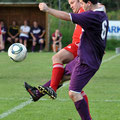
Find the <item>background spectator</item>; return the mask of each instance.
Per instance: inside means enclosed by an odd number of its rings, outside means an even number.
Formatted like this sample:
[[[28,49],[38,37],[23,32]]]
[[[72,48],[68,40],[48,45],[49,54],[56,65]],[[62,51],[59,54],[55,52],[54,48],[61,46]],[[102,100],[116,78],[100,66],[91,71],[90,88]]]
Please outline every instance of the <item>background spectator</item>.
[[[5,43],[7,30],[4,24],[4,21],[0,21],[1,27],[1,33],[2,37],[1,46],[1,51],[4,51],[5,47]]]
[[[1,23],[0,26],[0,53],[2,49],[1,47],[2,45],[1,46],[2,42],[2,36],[1,27]]]
[[[53,52],[57,52],[56,48],[58,45],[58,50],[61,50],[62,46],[61,39],[62,39],[62,35],[58,29],[56,29],[55,33],[52,34],[53,46]]]
[[[32,39],[32,52],[34,52],[35,48],[35,47],[37,43],[41,45],[40,46],[39,52],[41,52],[43,50],[44,38],[43,38],[45,34],[45,30],[40,26],[38,26],[38,24],[35,20],[33,23],[33,26],[30,33],[32,37],[33,41]]]
[[[16,42],[14,43],[18,42],[19,34],[19,27],[17,25],[16,21],[13,21],[11,26],[9,28],[8,32],[8,36],[7,40],[11,43],[13,43]]]
[[[27,48],[27,42],[29,38],[30,26],[29,28],[28,23],[26,19],[24,22],[24,26],[23,24],[20,28],[20,39],[19,40],[21,44],[23,43]]]

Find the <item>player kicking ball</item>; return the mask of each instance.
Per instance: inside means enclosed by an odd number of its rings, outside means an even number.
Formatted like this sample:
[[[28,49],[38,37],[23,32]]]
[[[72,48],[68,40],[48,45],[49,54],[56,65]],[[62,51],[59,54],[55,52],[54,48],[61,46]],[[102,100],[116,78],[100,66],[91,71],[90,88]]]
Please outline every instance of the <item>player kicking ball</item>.
[[[70,97],[73,101],[78,112],[82,119],[83,120],[91,120],[89,113],[88,106],[85,100],[82,95],[82,90],[98,70],[100,66],[104,52],[106,44],[107,33],[108,29],[108,19],[105,13],[102,9],[98,9],[97,2],[97,0],[80,0],[81,4],[82,4],[84,9],[86,12],[80,14],[76,14],[72,13],[69,14],[65,12],[52,9],[48,7],[47,6],[45,3],[41,3],[39,6],[40,10],[47,12],[52,15],[58,18],[68,21],[72,21],[72,22],[80,25],[84,30],[78,50],[78,55],[75,59],[76,63],[72,72],[69,90],[69,95]],[[50,88],[50,86],[48,89],[44,88],[43,90],[41,86],[41,91],[46,93],[49,92]],[[51,93],[55,93],[55,92],[51,87]],[[57,95],[53,96],[56,97],[56,96]]]

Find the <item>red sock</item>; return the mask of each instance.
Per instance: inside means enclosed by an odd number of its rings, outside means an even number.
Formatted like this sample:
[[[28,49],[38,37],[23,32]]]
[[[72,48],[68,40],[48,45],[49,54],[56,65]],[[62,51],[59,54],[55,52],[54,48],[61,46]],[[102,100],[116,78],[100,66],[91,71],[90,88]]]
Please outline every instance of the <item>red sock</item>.
[[[88,105],[89,114],[91,119],[92,120],[90,113],[88,101],[88,98],[85,92],[83,91],[81,92],[83,97],[87,103]]]
[[[57,63],[55,64],[53,64],[53,68],[52,73],[51,82],[50,86],[55,90],[53,91],[56,91],[61,80],[63,76],[64,72],[64,68],[63,64]]]

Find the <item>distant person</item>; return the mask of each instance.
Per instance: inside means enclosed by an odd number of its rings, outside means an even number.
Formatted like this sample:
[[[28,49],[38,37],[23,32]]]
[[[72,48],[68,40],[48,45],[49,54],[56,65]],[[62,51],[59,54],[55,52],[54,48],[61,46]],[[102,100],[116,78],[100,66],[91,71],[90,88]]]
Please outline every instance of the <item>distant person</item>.
[[[0,21],[1,27],[1,32],[2,38],[1,51],[4,51],[5,47],[5,43],[7,30],[4,24],[4,21]]]
[[[11,26],[9,27],[8,34],[8,38],[7,39],[11,44],[15,42],[15,43],[18,42],[19,38],[19,25],[18,27],[16,21],[13,21]]]
[[[20,28],[20,36],[18,37],[20,37],[19,41],[20,43],[25,45],[27,48],[27,42],[29,38],[30,26],[29,28],[28,23],[26,19],[24,22],[24,26],[23,24]]]
[[[45,31],[43,27],[39,26],[38,25],[37,21],[34,21],[33,24],[33,26],[30,32],[31,35],[33,40],[32,41],[32,52],[34,52],[35,48],[35,47],[37,43],[41,45],[40,46],[39,52],[41,52],[43,50],[44,40]]]
[[[1,27],[1,23],[0,26],[0,53],[2,49],[1,47],[2,41],[2,36]]]
[[[62,35],[58,29],[56,29],[56,31],[52,34],[53,46],[53,52],[57,52],[56,47],[57,46],[58,46],[58,50],[61,50],[62,46],[61,39],[62,41]]]

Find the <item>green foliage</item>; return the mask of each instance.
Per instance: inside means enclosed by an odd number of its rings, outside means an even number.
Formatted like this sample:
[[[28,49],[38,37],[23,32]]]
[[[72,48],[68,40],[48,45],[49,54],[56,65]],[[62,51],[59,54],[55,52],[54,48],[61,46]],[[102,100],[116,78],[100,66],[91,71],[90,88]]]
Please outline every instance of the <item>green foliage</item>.
[[[120,13],[119,15],[120,11],[120,10],[116,10],[118,11],[112,11],[107,13],[109,20],[120,20]]]
[[[108,40],[107,43],[106,50],[115,50],[115,48],[120,47],[120,41],[119,40],[111,39],[112,40]]]
[[[63,47],[64,47],[71,43],[72,41],[72,36],[74,29],[75,25],[73,23],[61,20],[60,22],[59,19],[56,18],[52,16],[49,16],[50,20],[50,39],[52,35],[53,32],[54,34],[55,30],[59,28],[59,22],[61,23],[60,28],[60,32],[61,32],[63,36],[62,41]]]

